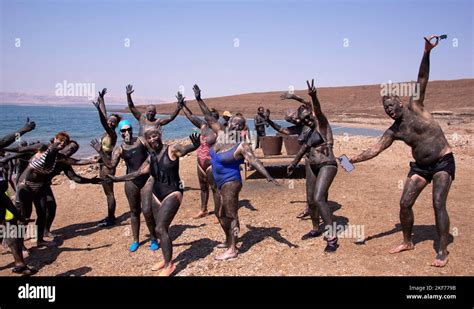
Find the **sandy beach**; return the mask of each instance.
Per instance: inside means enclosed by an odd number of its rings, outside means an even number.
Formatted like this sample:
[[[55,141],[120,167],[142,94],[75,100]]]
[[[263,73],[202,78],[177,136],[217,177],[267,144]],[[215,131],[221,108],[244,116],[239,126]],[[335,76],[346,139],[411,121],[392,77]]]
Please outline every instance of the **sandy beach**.
[[[445,120],[442,125],[455,154],[456,162],[456,179],[453,183],[448,199],[448,210],[451,222],[451,243],[448,248],[450,260],[445,268],[429,267],[435,256],[433,245],[437,237],[431,198],[431,184],[423,191],[414,207],[415,221],[414,231],[415,250],[392,255],[387,251],[400,242],[402,238],[398,215],[402,184],[408,172],[408,163],[412,160],[409,147],[399,141],[375,159],[358,165],[351,174],[340,168],[329,195],[334,217],[339,224],[357,227],[363,232],[365,244],[356,244],[356,237],[340,237],[340,249],[334,254],[323,253],[325,244],[321,238],[302,241],[300,237],[312,227],[310,221],[295,219],[305,206],[305,180],[300,177],[288,179],[285,175],[285,167],[270,167],[270,172],[278,178],[283,186],[277,188],[251,171],[240,196],[240,253],[238,259],[222,262],[215,261],[214,256],[220,251],[214,247],[223,240],[223,232],[212,215],[201,219],[192,219],[199,209],[200,200],[195,153],[182,158],[180,174],[186,188],[182,205],[170,228],[174,246],[174,260],[177,266],[175,274],[179,276],[297,276],[366,275],[377,276],[420,275],[474,275],[474,239],[472,235],[472,202],[474,198],[474,186],[470,175],[474,172],[474,149],[472,145],[472,123],[449,124]],[[96,222],[106,215],[105,196],[100,185],[82,185],[71,183],[64,175],[55,178],[53,189],[58,205],[56,220],[53,225],[57,246],[32,250],[26,262],[39,270],[38,276],[154,276],[150,267],[161,258],[161,251],[152,252],[148,249],[149,241],[143,216],[141,220],[141,247],[134,254],[127,251],[131,240],[129,209],[121,183],[115,185],[118,222],[116,226],[106,229],[96,227]],[[337,136],[334,149],[336,155],[357,153],[375,142],[376,138],[356,136]],[[3,247],[0,256],[0,276],[11,276],[12,256]],[[97,169],[91,166],[79,168],[80,174],[88,177],[97,175]],[[382,127],[388,121],[381,119],[372,126]],[[124,174],[124,166],[122,162],[117,175]],[[209,203],[209,210],[213,210],[212,197]],[[35,244],[28,240],[27,245],[31,247]]]

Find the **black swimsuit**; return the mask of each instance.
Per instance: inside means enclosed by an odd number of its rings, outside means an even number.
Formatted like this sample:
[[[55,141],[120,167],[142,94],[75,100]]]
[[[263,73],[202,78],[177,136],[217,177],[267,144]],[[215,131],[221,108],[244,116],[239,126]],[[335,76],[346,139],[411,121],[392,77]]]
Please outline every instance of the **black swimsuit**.
[[[140,140],[140,144],[138,147],[131,149],[124,149],[122,145],[122,156],[126,164],[127,170],[127,174],[137,171],[143,163],[148,157],[147,149],[146,148]],[[148,179],[149,175],[143,175],[136,178],[132,181],[137,187],[141,189],[146,183]]]
[[[150,154],[150,165],[151,167],[150,172],[151,176],[155,179],[153,188],[153,192],[156,197],[161,201],[167,196],[173,192],[178,191],[182,193],[183,191],[182,185],[179,174],[179,158],[173,161],[169,158],[168,151],[169,146],[165,146],[160,157],[155,154],[154,152]]]

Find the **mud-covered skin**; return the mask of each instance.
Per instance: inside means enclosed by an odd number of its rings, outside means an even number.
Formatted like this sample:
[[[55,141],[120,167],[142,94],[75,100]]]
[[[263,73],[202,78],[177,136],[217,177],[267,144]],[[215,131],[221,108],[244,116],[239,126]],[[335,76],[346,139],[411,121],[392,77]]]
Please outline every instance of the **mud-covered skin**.
[[[142,114],[135,106],[132,99],[131,95],[134,91],[132,85],[127,85],[126,90],[128,106],[130,110],[134,117],[138,120],[140,128],[138,136],[144,136],[145,132],[151,129],[158,129],[174,120],[181,110],[181,107],[178,103],[175,110],[172,114],[167,117],[160,118],[156,118],[156,107],[153,105],[148,105],[146,108],[146,113]]]
[[[97,102],[92,102],[98,111],[100,121],[105,131],[105,132],[101,138],[102,151],[110,158],[117,141],[117,135],[115,131],[120,120],[117,115],[111,115],[107,118],[104,96],[108,90],[105,87],[99,94]],[[107,218],[110,220],[115,220],[116,200],[115,200],[113,183],[109,182],[103,182],[102,186],[107,202]],[[103,164],[100,164],[99,177],[105,179],[109,175],[115,175],[116,169],[110,169]]]
[[[209,186],[213,194],[215,212],[219,208],[220,198],[217,188],[212,175],[212,167],[210,157],[207,158],[201,162],[199,157],[197,157],[197,172],[200,188],[201,203],[200,207],[200,211],[194,218],[199,218],[207,215],[207,206],[209,198]],[[184,114],[193,125],[200,129],[201,138],[205,141],[205,143],[212,147],[217,139],[217,135],[210,127],[207,122],[194,115],[190,109],[186,106],[185,99],[179,92],[177,98],[179,103],[182,107]],[[217,120],[219,119],[219,115],[216,110],[211,110],[213,117]]]
[[[37,217],[36,223],[38,227],[38,234],[37,239],[39,243],[43,241],[43,238],[46,221],[46,199],[44,198],[47,193],[46,190],[49,185],[51,180],[54,175],[56,168],[61,168],[62,165],[70,166],[71,165],[80,165],[97,163],[97,158],[78,159],[66,157],[61,151],[68,145],[69,141],[57,139],[54,139],[52,144],[46,146],[48,153],[44,161],[55,162],[55,169],[46,174],[39,172],[29,164],[19,178],[16,193],[16,207],[24,219],[29,219],[32,212],[32,204],[34,204],[36,209]],[[43,152],[38,152],[33,158],[41,156]],[[36,146],[44,149],[43,145]]]
[[[28,117],[27,120],[24,126],[17,131],[6,135],[0,138],[0,149],[1,149],[8,146],[14,142],[18,138],[26,133],[31,131],[35,129],[36,125],[35,122],[31,122]]]
[[[172,243],[169,234],[169,228],[173,219],[177,212],[182,201],[183,195],[180,190],[172,192],[160,200],[151,192],[154,185],[155,179],[152,175],[148,180],[144,188],[145,194],[142,196],[144,207],[148,207],[152,210],[156,228],[155,230],[160,242],[164,260],[160,268],[165,273],[174,267],[172,261]],[[169,159],[174,161],[197,149],[200,143],[200,137],[197,133],[190,136],[192,144],[184,146],[179,144],[174,144],[167,147]],[[162,153],[164,146],[161,137],[161,133],[159,129],[153,129],[146,132],[145,136],[149,149],[159,155],[167,155]],[[113,182],[132,180],[144,175],[150,175],[151,169],[151,155],[147,159],[142,165],[138,171],[130,173],[126,175],[117,177],[112,175],[108,176]],[[157,163],[159,163],[159,159],[155,156]]]
[[[362,162],[373,158],[389,147],[396,140],[401,140],[411,147],[413,157],[419,166],[427,166],[437,163],[443,156],[453,152],[440,126],[434,119],[429,111],[425,109],[424,100],[429,77],[431,51],[438,43],[439,38],[435,36],[425,38],[425,46],[417,81],[420,88],[420,94],[418,99],[411,98],[406,106],[397,96],[383,96],[382,101],[385,111],[394,121],[391,127],[387,129],[377,143],[360,154],[350,157],[350,162],[355,163]],[[435,260],[432,265],[440,267],[445,266],[449,258],[447,249],[449,232],[449,218],[446,207],[446,202],[452,180],[451,175],[445,171],[440,171],[433,175],[433,205],[435,213],[437,231],[440,239]],[[412,208],[418,196],[427,184],[427,180],[419,175],[415,174],[406,180],[400,202],[400,217],[404,238],[403,243],[389,252],[394,253],[414,249],[411,233],[414,221]],[[432,43],[433,38],[437,41]]]
[[[306,157],[310,154],[306,152],[305,163],[305,170],[306,180],[305,184],[306,190],[306,198],[307,202],[306,209],[302,213],[298,215],[298,218],[303,218],[309,214],[313,224],[313,230],[319,230],[319,211],[314,201],[314,192],[316,185],[316,178],[310,167],[310,160]],[[265,118],[268,124],[279,133],[287,135],[300,135],[302,132],[305,126],[299,117],[297,112],[290,112],[285,115],[285,120],[293,125],[289,127],[283,127],[272,121],[270,117],[271,112],[268,108],[265,113]],[[305,101],[298,97],[287,94],[281,96],[282,99],[290,98],[288,99],[299,98],[298,102]],[[304,106],[306,109],[306,103]]]
[[[77,183],[82,184],[97,184],[101,183],[101,179],[96,177],[90,178],[86,178],[79,175],[75,172],[71,165],[63,162],[58,162],[53,172],[49,177],[49,182],[43,192],[42,199],[44,199],[45,211],[45,227],[44,234],[48,236],[52,236],[51,232],[51,228],[56,214],[57,206],[55,198],[53,192],[51,188],[51,182],[54,177],[59,175],[62,172],[71,180]],[[67,158],[71,157],[79,148],[78,142],[72,141],[62,149],[59,153]]]
[[[336,159],[333,152],[333,135],[331,127],[327,118],[323,112],[317,94],[313,79],[311,84],[307,80],[308,94],[311,98],[311,102],[305,100],[293,94],[282,94],[281,99],[293,99],[304,104],[298,108],[298,116],[301,120],[302,124],[317,131],[323,139],[324,143],[316,147],[302,146],[295,159],[288,168],[289,174],[305,154],[307,154],[307,161],[309,161],[309,165],[306,169],[307,172],[311,171],[309,180],[307,175],[307,194],[313,198],[308,199],[308,204],[313,227],[313,231],[319,231],[319,214],[324,221],[325,229],[333,224],[332,214],[329,207],[328,200],[328,195],[329,189],[337,173],[337,166]],[[335,239],[336,235],[328,235],[327,240]]]
[[[201,91],[197,85],[194,85],[193,89],[196,99],[207,122],[218,137],[216,142],[213,146],[213,149],[217,154],[231,149],[237,144],[239,144],[233,155],[236,160],[244,159],[266,178],[270,182],[279,185],[277,181],[270,175],[263,165],[255,156],[250,145],[235,138],[241,136],[240,132],[245,129],[246,125],[245,118],[238,115],[231,117],[228,123],[228,127],[224,130],[221,125],[215,118],[201,97]],[[230,181],[225,183],[219,191],[220,199],[219,209],[216,209],[215,214],[225,234],[226,242],[220,247],[227,248],[225,252],[216,256],[216,260],[225,260],[237,257],[238,254],[236,245],[239,231],[238,208],[237,206],[240,192],[242,185],[240,181]]]
[[[139,169],[128,169],[132,166],[141,166],[148,156],[147,149],[142,138],[133,136],[133,131],[131,127],[124,125],[120,133],[124,142],[119,147],[115,147],[110,160],[106,154],[101,149],[99,142],[96,140],[91,141],[91,145],[100,155],[104,164],[108,169],[115,170],[122,158],[126,162],[128,173],[136,172]],[[151,241],[156,239],[155,227],[156,227],[152,212],[151,205],[143,203],[150,189],[146,184],[148,175],[143,175],[138,179],[130,180],[125,182],[124,189],[131,213],[131,222],[133,241],[139,243],[140,221],[140,214],[143,213],[147,227],[150,233]],[[133,153],[132,157],[124,153]]]

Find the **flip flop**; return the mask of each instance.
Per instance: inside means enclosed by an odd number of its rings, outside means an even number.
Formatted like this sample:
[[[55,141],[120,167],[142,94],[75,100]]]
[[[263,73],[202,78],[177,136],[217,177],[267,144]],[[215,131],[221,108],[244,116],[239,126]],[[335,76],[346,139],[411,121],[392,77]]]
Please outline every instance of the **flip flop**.
[[[175,265],[172,263],[171,262],[168,268],[163,268],[161,271],[158,275],[158,276],[162,277],[166,277],[171,276],[171,275],[175,270]]]
[[[153,266],[152,266],[151,270],[153,271],[157,271],[160,270],[164,268],[165,262],[163,261],[161,261],[157,263]]]

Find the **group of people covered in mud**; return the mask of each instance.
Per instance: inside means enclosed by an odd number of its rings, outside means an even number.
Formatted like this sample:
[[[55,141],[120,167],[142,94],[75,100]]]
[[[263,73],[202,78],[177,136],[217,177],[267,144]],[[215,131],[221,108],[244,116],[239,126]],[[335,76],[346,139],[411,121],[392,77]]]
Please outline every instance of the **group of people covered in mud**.
[[[36,124],[28,120],[23,128],[0,139],[0,220],[2,224],[25,226],[31,221],[32,205],[36,209],[37,246],[49,246],[55,243],[44,238],[54,238],[51,228],[56,212],[56,204],[51,185],[51,180],[62,172],[73,181],[81,183],[101,184],[107,200],[108,215],[97,224],[105,228],[115,225],[115,211],[114,182],[125,182],[125,192],[130,207],[133,241],[128,250],[134,253],[139,247],[140,214],[143,213],[151,239],[149,249],[154,250],[162,249],[163,259],[151,268],[163,276],[170,276],[175,268],[172,259],[173,248],[169,228],[183,200],[184,187],[179,174],[179,158],[196,151],[197,162],[196,166],[201,194],[201,208],[195,219],[208,215],[207,206],[210,190],[213,196],[215,216],[225,235],[225,241],[217,246],[225,251],[215,256],[216,260],[226,260],[238,257],[237,241],[240,230],[238,212],[239,194],[242,188],[241,166],[245,161],[270,182],[280,186],[256,157],[249,141],[246,119],[240,112],[232,116],[226,111],[226,120],[222,122],[216,109],[209,107],[201,98],[201,89],[195,84],[193,88],[195,98],[204,117],[195,116],[188,107],[182,94],[178,92],[176,110],[170,115],[159,119],[154,105],[147,106],[145,113],[139,112],[132,100],[133,86],[127,85],[126,90],[128,106],[139,124],[139,132],[135,137],[130,120],[122,120],[119,114],[107,114],[104,98],[107,89],[102,90],[94,103],[105,131],[100,140],[91,140],[91,146],[98,152],[97,156],[81,159],[72,158],[80,146],[65,132],[59,132],[48,144],[38,143],[12,145],[18,137],[34,129]],[[438,44],[439,36],[427,37],[418,76],[420,96],[404,102],[397,96],[383,96],[382,101],[385,112],[394,121],[374,146],[348,159],[352,163],[358,163],[375,157],[397,140],[403,141],[412,148],[413,157],[400,202],[400,218],[404,241],[389,252],[393,253],[414,249],[412,234],[414,219],[412,208],[419,194],[429,183],[433,181],[433,202],[437,230],[440,240],[433,266],[443,267],[448,261],[449,218],[446,208],[447,195],[455,175],[455,165],[452,151],[442,129],[423,104],[429,76],[430,52]],[[312,229],[302,236],[303,240],[322,236],[326,243],[325,252],[335,252],[338,247],[338,235],[328,227],[333,226],[333,218],[328,202],[328,192],[338,170],[338,160],[333,152],[334,139],[330,124],[322,109],[313,80],[307,81],[309,101],[287,92],[280,99],[298,101],[299,106],[295,112],[289,112],[285,118],[292,126],[284,127],[272,121],[270,110],[259,110],[260,124],[269,125],[281,134],[298,135],[300,150],[286,169],[290,176],[304,156],[305,159],[306,191],[307,209],[298,217],[311,216]],[[162,127],[173,121],[181,110],[198,131],[190,136],[190,143],[185,145],[178,143],[163,143]],[[3,241],[13,254],[15,265],[12,272],[28,275],[35,271],[25,264],[25,256],[29,254],[22,237],[4,237]],[[76,174],[72,165],[100,164],[99,177],[85,178]],[[126,175],[116,176],[116,169],[121,159],[126,163]],[[9,183],[15,191],[14,203],[7,193]],[[119,134],[123,141],[117,146]]]

